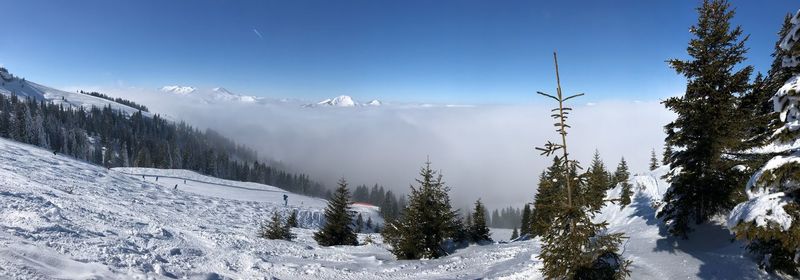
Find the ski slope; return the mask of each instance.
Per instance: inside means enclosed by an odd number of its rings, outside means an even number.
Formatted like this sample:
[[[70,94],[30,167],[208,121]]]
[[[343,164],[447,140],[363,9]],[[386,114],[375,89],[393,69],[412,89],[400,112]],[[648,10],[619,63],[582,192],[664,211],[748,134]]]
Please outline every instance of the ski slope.
[[[314,214],[324,210],[324,201],[289,193],[289,205],[284,208],[281,190],[270,186],[217,179],[184,170],[163,170],[132,168],[106,169],[27,145],[0,139],[0,279],[387,279],[539,279],[541,264],[537,257],[540,247],[538,239],[464,248],[449,256],[434,260],[396,260],[383,244],[379,234],[359,234],[361,242],[370,236],[376,243],[362,246],[319,247],[311,237],[319,222]],[[730,243],[730,234],[720,226],[706,226],[699,229],[705,236],[685,241],[664,237],[662,227],[654,217],[653,200],[666,190],[666,185],[658,179],[663,169],[631,178],[636,190],[633,205],[624,208],[614,205],[606,206],[598,219],[609,219],[611,232],[624,231],[630,238],[624,246],[624,256],[632,260],[632,279],[758,279],[771,277],[757,270],[755,263],[744,255],[740,243]],[[259,222],[266,220],[275,210],[284,213],[294,209],[306,214],[300,227],[292,230],[299,237],[293,241],[264,240],[256,237]],[[620,191],[614,188],[608,195],[612,197]],[[371,207],[355,210],[376,212]]]
[[[15,77],[8,73],[0,72],[0,80],[3,84],[0,84],[0,94],[9,95],[15,95],[21,98],[31,98],[38,101],[43,100],[62,105],[68,108],[78,108],[82,107],[86,109],[93,107],[101,108],[110,106],[115,110],[123,112],[129,115],[139,111],[138,109],[109,100],[85,94],[74,92],[70,92],[59,90]],[[141,112],[146,116],[152,116],[147,112]]]

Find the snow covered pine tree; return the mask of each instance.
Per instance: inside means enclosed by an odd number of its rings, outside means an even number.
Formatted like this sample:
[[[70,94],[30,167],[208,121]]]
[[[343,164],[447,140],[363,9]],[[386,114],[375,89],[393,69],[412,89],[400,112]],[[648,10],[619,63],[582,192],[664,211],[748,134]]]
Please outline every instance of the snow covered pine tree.
[[[728,227],[734,231],[737,238],[749,240],[748,249],[760,257],[760,266],[769,271],[776,271],[796,277],[800,274],[800,225],[798,221],[800,217],[800,46],[800,10],[791,20],[792,26],[780,43],[783,69],[792,75],[772,98],[773,110],[780,113],[778,118],[782,124],[771,134],[771,143],[754,151],[769,154],[773,157],[752,175],[745,189],[748,200],[736,206],[731,213],[728,220]]]

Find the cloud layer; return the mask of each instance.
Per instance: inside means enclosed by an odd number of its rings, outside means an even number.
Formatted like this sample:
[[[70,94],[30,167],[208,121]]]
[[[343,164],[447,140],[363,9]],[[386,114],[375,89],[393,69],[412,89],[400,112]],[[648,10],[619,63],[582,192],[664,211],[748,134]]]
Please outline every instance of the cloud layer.
[[[280,161],[331,186],[339,177],[344,177],[354,184],[381,184],[393,190],[405,193],[426,158],[430,157],[434,167],[441,170],[449,186],[455,207],[465,207],[480,197],[490,208],[521,205],[534,199],[538,174],[553,161],[540,155],[533,149],[549,140],[557,140],[546,99],[530,105],[500,105],[465,107],[427,106],[393,106],[346,108],[304,108],[295,102],[284,103],[277,101],[266,104],[247,104],[236,102],[208,104],[162,92],[136,89],[107,89],[109,93],[144,103],[154,111],[199,127],[215,129],[241,143],[255,148],[261,155]],[[595,150],[599,150],[608,168],[613,169],[621,157],[625,157],[634,173],[645,169],[653,147],[660,154],[664,136],[662,126],[674,117],[657,102],[608,101],[576,106],[570,122],[572,128],[568,140],[571,153],[586,166]]]

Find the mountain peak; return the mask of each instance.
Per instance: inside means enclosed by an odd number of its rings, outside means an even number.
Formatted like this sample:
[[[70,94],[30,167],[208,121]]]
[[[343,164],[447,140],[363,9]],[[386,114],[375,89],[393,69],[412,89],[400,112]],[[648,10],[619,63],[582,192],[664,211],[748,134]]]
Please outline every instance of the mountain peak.
[[[221,87],[216,87],[212,89],[212,91],[220,93],[232,95],[237,95],[233,93],[225,88]]]
[[[317,104],[320,105],[324,105],[338,107],[352,107],[356,106],[356,104],[350,96],[344,95],[342,95],[332,99],[327,99],[322,101]]]
[[[189,86],[182,86],[175,85],[171,86],[165,86],[161,88],[161,91],[173,93],[177,94],[186,95],[192,93],[197,90],[196,89],[196,88]]]

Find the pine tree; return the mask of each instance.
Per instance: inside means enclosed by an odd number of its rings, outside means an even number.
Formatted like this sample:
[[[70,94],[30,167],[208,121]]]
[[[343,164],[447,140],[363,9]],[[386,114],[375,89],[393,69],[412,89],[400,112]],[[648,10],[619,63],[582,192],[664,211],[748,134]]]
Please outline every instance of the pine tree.
[[[708,218],[731,208],[735,205],[740,193],[734,188],[742,177],[733,167],[738,163],[723,154],[739,145],[742,131],[736,110],[737,96],[749,88],[748,80],[752,70],[751,66],[744,67],[738,71],[732,72],[735,67],[744,61],[747,49],[744,44],[747,38],[740,40],[742,33],[741,27],[731,28],[730,22],[734,14],[725,0],[705,0],[698,10],[699,20],[689,31],[695,36],[689,43],[688,52],[692,59],[684,60],[673,59],[669,61],[671,67],[688,79],[686,92],[683,96],[670,98],[662,102],[666,107],[677,114],[677,119],[664,126],[667,132],[666,143],[677,150],[670,159],[670,167],[679,172],[668,175],[667,179],[671,185],[664,197],[664,206],[656,216],[668,223],[670,234],[686,238],[691,230],[690,223],[704,223]]]
[[[800,224],[800,199],[797,183],[800,177],[800,149],[787,145],[800,139],[798,128],[800,121],[800,97],[800,46],[797,42],[800,38],[800,11],[785,24],[779,35],[784,36],[778,45],[780,50],[776,52],[776,61],[781,61],[782,69],[770,69],[770,79],[786,78],[785,83],[775,91],[772,99],[774,111],[778,116],[776,125],[768,130],[771,143],[765,144],[774,152],[762,154],[770,158],[752,176],[745,188],[748,200],[734,207],[728,219],[728,227],[735,232],[736,238],[748,241],[747,249],[759,258],[759,266],[771,272],[780,272],[794,278],[800,277]],[[775,147],[784,147],[776,150]]]
[[[288,223],[289,227],[298,227],[297,212],[297,210],[293,210],[287,220],[287,225]]]
[[[566,97],[562,95],[556,54],[554,52],[554,60],[556,68],[557,86],[557,96],[539,92],[539,94],[556,100],[559,106],[553,110],[553,117],[556,121],[557,132],[561,137],[561,141],[557,143],[548,142],[543,148],[537,147],[546,157],[561,151],[558,162],[562,165],[561,171],[555,179],[563,181],[566,195],[564,203],[552,205],[554,212],[554,219],[542,238],[543,244],[539,257],[543,262],[542,271],[546,279],[600,279],[625,278],[629,273],[627,267],[631,261],[625,261],[617,251],[623,238],[622,233],[599,235],[607,226],[607,222],[599,223],[592,222],[592,218],[598,211],[580,204],[576,197],[576,190],[580,189],[586,183],[571,171],[579,168],[578,161],[570,160],[567,145],[567,127],[566,120],[571,108],[564,107],[564,102],[581,94]]]
[[[558,178],[563,175],[563,169],[564,165],[559,157],[554,157],[553,164],[545,171],[540,176],[537,191],[531,215],[530,228],[530,232],[532,236],[542,236],[549,228],[559,205],[565,204],[566,190],[563,179]]]
[[[363,229],[364,225],[364,222],[363,217],[361,213],[360,212],[357,216],[355,223],[355,229],[354,229],[356,233],[361,233]]]
[[[510,236],[510,240],[515,240],[520,236],[518,232],[516,227],[514,227],[512,233],[511,238]]]
[[[606,192],[611,185],[609,180],[609,176],[604,164],[601,159],[598,151],[595,151],[591,165],[585,175],[584,175],[587,181],[583,190],[579,191],[580,200],[592,210],[599,210],[604,203],[605,195]]]
[[[373,228],[373,221],[370,216],[367,220],[365,226],[366,224],[366,228],[372,230]]]
[[[651,155],[649,169],[651,172],[659,167],[659,162],[657,158],[656,153],[654,149],[652,149],[651,151]]]
[[[665,166],[669,166],[673,152],[671,146],[667,143],[665,143],[662,158],[662,165]]]
[[[262,225],[259,233],[259,237],[270,239],[276,239],[291,240],[295,237],[291,233],[290,229],[287,226],[281,219],[280,215],[276,212],[274,212],[271,219],[269,223],[263,224]]]
[[[787,14],[784,18],[783,24],[778,34],[778,40],[776,41],[772,55],[773,59],[770,69],[765,78],[760,72],[757,76],[752,86],[752,89],[744,94],[741,99],[739,110],[744,116],[741,118],[748,123],[744,127],[743,145],[742,149],[746,149],[766,145],[772,133],[780,124],[778,120],[777,112],[773,110],[771,98],[784,84],[788,80],[792,77],[792,72],[782,65],[783,58],[787,56],[787,51],[783,50],[780,45],[781,41],[789,32],[792,26],[791,20],[792,14]],[[761,157],[749,155],[751,162],[747,163],[754,169],[757,168],[767,160]]]
[[[500,210],[496,209],[492,212],[491,217],[490,221],[488,217],[487,218],[487,223],[488,223],[494,227],[500,227],[500,224],[499,224],[501,220],[499,211]]]
[[[437,258],[446,254],[446,250],[442,246],[442,242],[455,237],[462,226],[457,217],[457,212],[452,210],[448,193],[449,187],[445,186],[442,176],[432,169],[429,160],[420,171],[420,178],[416,179],[417,186],[411,186],[411,192],[409,196],[408,203],[400,217],[385,226],[382,232],[385,241],[392,246],[391,251],[400,259]]]
[[[472,242],[479,243],[490,241],[492,241],[490,231],[487,226],[486,217],[486,210],[479,198],[475,203],[474,211],[472,214],[472,223],[469,230],[470,234],[470,238]]]
[[[325,212],[325,223],[321,230],[314,233],[314,238],[321,246],[350,245],[357,245],[357,238],[356,234],[353,230],[353,218],[350,212],[350,195],[347,182],[343,178],[338,182],[338,187],[335,191],[332,198],[328,202]]]
[[[531,211],[530,204],[526,203],[523,209],[521,220],[521,224],[519,232],[520,237],[521,236],[530,235],[531,219]]]
[[[621,189],[620,206],[623,207],[629,205],[631,202],[631,197],[633,194],[631,185],[629,179],[630,174],[628,170],[627,163],[623,157],[618,165],[616,170],[614,173],[614,181],[620,185]]]

